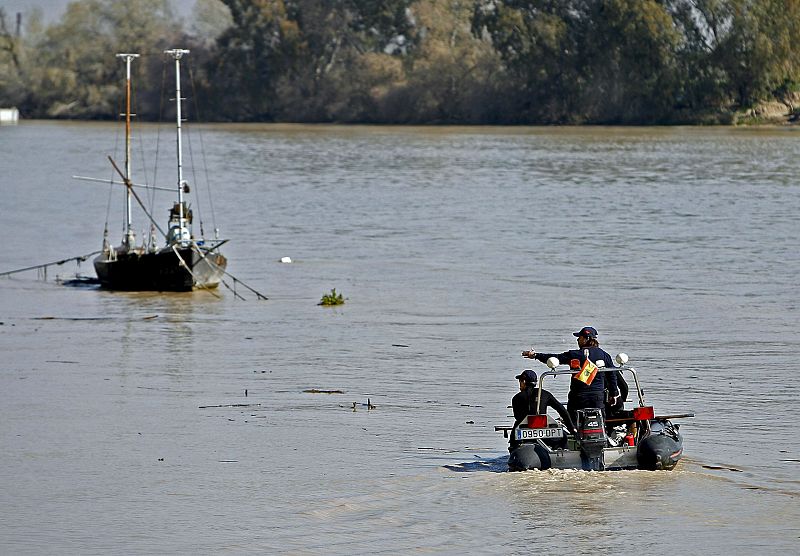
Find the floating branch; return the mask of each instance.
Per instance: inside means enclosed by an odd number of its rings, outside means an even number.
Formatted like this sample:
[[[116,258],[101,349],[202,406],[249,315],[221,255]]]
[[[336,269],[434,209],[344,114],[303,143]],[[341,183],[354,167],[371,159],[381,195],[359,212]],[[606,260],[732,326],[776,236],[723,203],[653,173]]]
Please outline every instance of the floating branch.
[[[323,390],[315,389],[311,388],[313,389],[307,389],[303,391],[304,393],[321,394],[344,394],[345,392],[341,390]]]
[[[231,404],[215,405],[199,406],[200,409],[209,408],[216,408],[239,407],[250,407],[261,406],[260,402],[253,404]]]

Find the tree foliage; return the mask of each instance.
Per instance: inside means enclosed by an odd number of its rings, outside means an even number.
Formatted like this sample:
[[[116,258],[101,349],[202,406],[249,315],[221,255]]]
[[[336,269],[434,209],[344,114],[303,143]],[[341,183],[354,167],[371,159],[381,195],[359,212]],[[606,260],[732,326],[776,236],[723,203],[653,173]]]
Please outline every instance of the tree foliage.
[[[385,119],[408,123],[487,123],[495,121],[502,111],[506,77],[501,61],[489,42],[473,35],[470,25],[473,8],[471,2],[455,0],[447,3],[434,0],[420,0],[414,4],[415,24],[421,39],[405,63],[405,80],[397,83],[384,103]]]
[[[800,0],[200,0],[187,28],[182,28],[166,0],[78,0],[71,3],[60,21],[46,27],[36,15],[27,20],[24,35],[17,34],[9,17],[0,8],[0,105],[17,104],[24,116],[86,118],[109,117],[117,114],[121,69],[113,54],[134,51],[144,55],[134,66],[142,117],[158,117],[163,49],[174,47],[191,48],[197,84],[207,99],[204,116],[219,120],[421,123],[657,123],[729,120],[730,114],[773,99],[792,104],[800,79]]]

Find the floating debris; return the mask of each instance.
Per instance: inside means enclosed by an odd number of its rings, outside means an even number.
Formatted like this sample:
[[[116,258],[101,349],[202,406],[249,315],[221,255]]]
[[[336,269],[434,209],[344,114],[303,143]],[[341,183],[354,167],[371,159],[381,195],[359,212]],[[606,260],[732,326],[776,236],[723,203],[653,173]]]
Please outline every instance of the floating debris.
[[[280,261],[281,263],[290,264],[293,262],[291,258],[287,256],[285,256],[280,259]]]
[[[368,398],[367,402],[366,404],[353,401],[351,406],[348,406],[354,411],[356,411],[359,406],[367,408],[367,410],[372,410],[377,408],[378,407],[371,403],[371,399]],[[346,407],[341,405],[340,405],[340,407]]]
[[[735,472],[743,472],[742,470],[731,467],[722,466],[710,465],[702,465],[703,468],[713,470],[723,470]]]
[[[312,388],[313,389],[309,389],[303,390],[304,393],[319,394],[344,394],[345,392],[341,390],[323,390]]]
[[[56,320],[79,321],[108,321],[114,319],[111,317],[65,317],[45,316],[40,317],[32,317],[32,320]]]
[[[345,299],[341,293],[337,293],[335,288],[333,288],[330,293],[324,294],[321,300],[317,305],[324,306],[334,306],[341,305],[345,303]]]
[[[239,407],[250,407],[261,406],[261,403],[255,403],[253,404],[229,404],[215,405],[197,406],[201,409],[208,408],[216,408]]]
[[[39,317],[31,317],[32,320],[54,320],[77,321],[106,321],[117,320],[112,317],[67,317],[45,316]],[[150,320],[158,318],[158,315],[151,315],[149,316],[141,317],[141,320]]]

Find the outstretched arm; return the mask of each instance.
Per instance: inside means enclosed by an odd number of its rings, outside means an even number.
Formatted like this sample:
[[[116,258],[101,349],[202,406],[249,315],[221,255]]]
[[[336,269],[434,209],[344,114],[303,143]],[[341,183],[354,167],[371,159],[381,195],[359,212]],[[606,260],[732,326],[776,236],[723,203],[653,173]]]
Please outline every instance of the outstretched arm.
[[[540,353],[533,350],[523,351],[521,356],[528,358],[537,360],[545,364],[550,357],[556,357],[559,361],[560,364],[568,364],[574,355],[569,351],[558,354],[552,353]]]

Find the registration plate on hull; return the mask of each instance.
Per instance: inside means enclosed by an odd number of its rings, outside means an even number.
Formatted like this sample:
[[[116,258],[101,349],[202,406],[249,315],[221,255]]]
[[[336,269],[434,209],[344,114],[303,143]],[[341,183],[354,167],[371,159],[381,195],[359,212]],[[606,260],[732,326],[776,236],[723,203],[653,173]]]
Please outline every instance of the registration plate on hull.
[[[524,440],[551,439],[562,438],[564,433],[561,427],[555,427],[551,428],[538,428],[534,429],[526,428],[517,428],[515,431],[515,439],[519,441]]]

